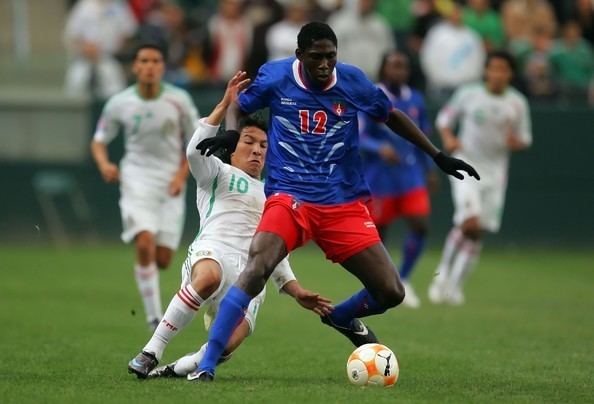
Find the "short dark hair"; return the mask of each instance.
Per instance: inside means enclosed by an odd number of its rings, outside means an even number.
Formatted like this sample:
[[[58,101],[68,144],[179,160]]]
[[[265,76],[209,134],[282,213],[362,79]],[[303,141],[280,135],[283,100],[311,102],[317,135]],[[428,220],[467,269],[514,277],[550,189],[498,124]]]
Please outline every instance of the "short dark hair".
[[[330,40],[337,47],[337,39],[336,35],[332,29],[329,25],[321,22],[311,22],[302,26],[297,38],[298,49],[304,50],[311,46],[315,41],[326,39]]]
[[[139,52],[144,49],[152,49],[156,50],[161,53],[163,60],[165,60],[166,56],[164,47],[161,45],[155,42],[142,42],[136,46],[134,50],[133,56],[133,60],[135,60],[138,56]]]
[[[242,133],[241,132],[244,128],[249,127],[255,127],[267,133],[268,129],[268,127],[267,123],[263,120],[253,116],[247,116],[242,118],[241,118],[238,124],[238,132]]]
[[[496,59],[500,59],[505,60],[514,74],[516,69],[516,65],[514,57],[508,52],[504,50],[494,50],[489,52],[486,59],[485,63],[485,67],[487,67],[491,61],[491,60]]]

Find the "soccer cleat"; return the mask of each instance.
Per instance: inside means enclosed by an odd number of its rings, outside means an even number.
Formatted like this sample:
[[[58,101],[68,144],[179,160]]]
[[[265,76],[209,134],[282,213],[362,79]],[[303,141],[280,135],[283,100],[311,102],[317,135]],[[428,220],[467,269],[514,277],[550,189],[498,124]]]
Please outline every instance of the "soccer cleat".
[[[436,279],[434,279],[429,288],[428,293],[428,297],[430,302],[434,304],[441,304],[445,302],[445,292],[444,287],[442,283]]]
[[[340,326],[333,322],[329,315],[321,316],[321,322],[335,329],[346,337],[357,347],[370,343],[377,343],[379,342],[373,331],[366,326],[362,321],[356,318],[352,320],[349,327]]]
[[[464,305],[465,301],[465,297],[460,287],[451,287],[447,292],[445,298],[447,303],[451,305],[458,306]]]
[[[148,374],[148,378],[177,378],[185,376],[183,375],[177,374],[174,369],[176,362],[170,364],[158,367],[154,369]]]
[[[143,351],[128,363],[128,373],[134,373],[140,379],[145,379],[149,374],[157,365],[158,361],[154,355],[148,352]]]
[[[402,304],[407,307],[414,308],[419,308],[421,304],[419,297],[416,294],[412,286],[409,282],[403,280],[402,282],[405,290],[405,296],[403,301]]]
[[[214,379],[214,375],[206,371],[196,369],[196,370],[187,375],[187,381],[204,382],[212,382]]]

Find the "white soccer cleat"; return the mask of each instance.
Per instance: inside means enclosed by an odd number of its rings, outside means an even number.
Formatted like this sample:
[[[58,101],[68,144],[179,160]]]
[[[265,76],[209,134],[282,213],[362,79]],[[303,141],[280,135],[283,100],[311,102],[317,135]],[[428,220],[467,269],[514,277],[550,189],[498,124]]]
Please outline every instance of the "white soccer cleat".
[[[464,304],[465,302],[465,297],[461,288],[456,286],[455,286],[448,289],[445,297],[448,304],[456,306],[460,306]]]
[[[405,296],[403,301],[402,304],[407,307],[412,308],[419,308],[421,304],[421,302],[419,298],[415,292],[413,287],[412,286],[408,281],[402,281],[405,291]]]
[[[430,302],[434,304],[441,304],[445,302],[445,290],[443,283],[436,278],[435,278],[431,284],[428,291],[428,297]]]

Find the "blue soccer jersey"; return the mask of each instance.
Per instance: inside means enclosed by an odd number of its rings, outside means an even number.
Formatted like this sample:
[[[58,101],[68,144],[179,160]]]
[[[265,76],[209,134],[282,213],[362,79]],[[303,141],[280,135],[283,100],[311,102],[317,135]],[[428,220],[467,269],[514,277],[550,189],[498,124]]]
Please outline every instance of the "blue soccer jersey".
[[[243,113],[251,113],[266,107],[270,107],[270,128],[268,135],[266,194],[283,193],[289,194],[302,201],[326,205],[347,203],[369,194],[363,173],[359,147],[358,124],[358,112],[363,112],[374,120],[385,121],[392,106],[385,94],[367,78],[362,71],[351,65],[337,63],[328,85],[323,89],[312,88],[307,82],[303,68],[298,59],[291,58],[263,64],[254,82],[239,96],[238,103]]]
[[[398,136],[394,136],[393,132],[386,126],[362,114],[360,118],[360,145],[362,153],[365,176],[372,195],[379,196],[399,196],[416,189],[425,187],[427,170],[433,168],[433,163],[428,155],[407,140]],[[419,92],[407,86],[402,86],[398,95],[390,91],[384,86],[380,84],[379,86],[386,94],[394,107],[404,112],[418,126],[426,133],[430,130],[430,126],[423,98]],[[383,144],[389,144],[395,149],[401,161],[397,164],[390,164],[381,158],[378,151]]]

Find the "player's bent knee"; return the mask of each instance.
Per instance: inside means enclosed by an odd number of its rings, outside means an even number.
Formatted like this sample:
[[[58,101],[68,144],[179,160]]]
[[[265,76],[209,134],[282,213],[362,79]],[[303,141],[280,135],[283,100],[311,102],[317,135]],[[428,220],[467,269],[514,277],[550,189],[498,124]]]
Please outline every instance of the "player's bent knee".
[[[394,307],[400,304],[404,299],[405,295],[405,291],[403,285],[399,282],[398,282],[386,287],[375,297],[378,303],[379,304],[386,309]]]

